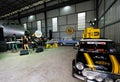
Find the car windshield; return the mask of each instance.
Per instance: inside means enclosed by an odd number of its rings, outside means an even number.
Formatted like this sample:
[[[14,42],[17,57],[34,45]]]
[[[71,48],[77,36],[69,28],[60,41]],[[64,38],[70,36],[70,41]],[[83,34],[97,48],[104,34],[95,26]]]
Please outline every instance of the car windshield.
[[[90,41],[91,42],[87,41],[83,41],[81,42],[80,43],[80,47],[79,51],[90,52],[96,52],[100,53],[109,52],[109,53],[116,52],[115,43],[111,41],[107,41],[105,42],[106,41],[101,42],[103,41],[99,42],[95,41],[97,42],[92,41],[94,42]]]

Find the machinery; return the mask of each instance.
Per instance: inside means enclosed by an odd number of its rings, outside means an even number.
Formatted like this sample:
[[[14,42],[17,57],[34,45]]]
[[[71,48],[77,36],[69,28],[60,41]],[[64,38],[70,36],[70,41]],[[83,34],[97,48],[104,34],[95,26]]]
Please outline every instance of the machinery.
[[[12,36],[10,35],[16,34],[17,37],[23,36],[25,31],[24,27],[20,24],[16,22],[12,21],[8,21],[10,22],[3,20],[5,21],[0,21],[0,27],[3,28],[4,37]]]
[[[22,35],[23,37],[25,30],[23,26],[18,23],[14,21],[9,21],[11,20],[7,21],[9,20],[1,20],[0,23],[0,46],[1,44],[0,48],[0,52],[6,51],[6,50],[11,48],[9,47],[11,43],[15,43],[14,42],[10,42],[10,39],[14,33],[16,35],[17,39],[20,39]],[[20,41],[17,42],[20,43]]]
[[[87,27],[87,29],[86,27],[82,36],[84,38],[100,38],[100,29],[98,28],[91,27]]]

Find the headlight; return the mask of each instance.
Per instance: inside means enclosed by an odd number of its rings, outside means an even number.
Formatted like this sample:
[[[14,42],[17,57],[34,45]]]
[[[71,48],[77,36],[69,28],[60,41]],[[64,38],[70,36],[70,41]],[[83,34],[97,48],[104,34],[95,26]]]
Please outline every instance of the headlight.
[[[105,80],[106,74],[102,74],[98,72],[92,71],[89,69],[84,68],[84,70],[82,72],[83,76],[84,76],[91,80],[95,79],[97,82],[103,82],[104,78]],[[108,80],[108,82],[109,82],[109,81]]]
[[[115,82],[110,78],[106,78],[105,81],[106,82]]]
[[[85,68],[82,72],[83,75],[86,76],[87,76],[88,72]]]
[[[76,64],[76,68],[80,70],[83,70],[84,66],[83,63],[79,62]]]
[[[92,80],[96,78],[95,77],[92,73],[88,73],[87,78]]]
[[[96,76],[95,78],[98,82],[102,82],[104,78],[100,76]]]

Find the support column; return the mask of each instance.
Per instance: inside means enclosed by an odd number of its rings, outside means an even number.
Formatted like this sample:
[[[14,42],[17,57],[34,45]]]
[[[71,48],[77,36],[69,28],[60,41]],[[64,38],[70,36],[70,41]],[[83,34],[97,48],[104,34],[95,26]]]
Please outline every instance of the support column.
[[[98,8],[99,10],[98,5],[98,1],[100,0],[95,0],[96,2],[96,27],[98,27],[98,17],[99,15],[98,16],[99,11]]]
[[[44,11],[45,23],[45,34],[47,38],[48,36],[47,33],[48,35],[47,30],[47,13],[48,12]],[[46,8],[46,2],[44,2],[44,8]]]
[[[18,20],[19,24],[22,24],[20,18],[20,12],[18,12]]]

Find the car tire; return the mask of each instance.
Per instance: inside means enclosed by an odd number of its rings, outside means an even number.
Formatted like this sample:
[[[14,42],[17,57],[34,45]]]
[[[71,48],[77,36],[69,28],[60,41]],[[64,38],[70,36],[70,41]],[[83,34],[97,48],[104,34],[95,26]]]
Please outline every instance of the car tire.
[[[77,43],[74,43],[73,46],[76,46]]]
[[[77,50],[77,45],[76,47],[77,43],[74,43],[73,45],[73,49]]]
[[[60,43],[61,46],[63,46],[63,43]]]
[[[77,42],[73,44],[75,45],[73,46],[78,47],[79,45],[79,43]]]
[[[75,77],[74,75],[75,73],[75,58],[72,62],[72,76]]]

